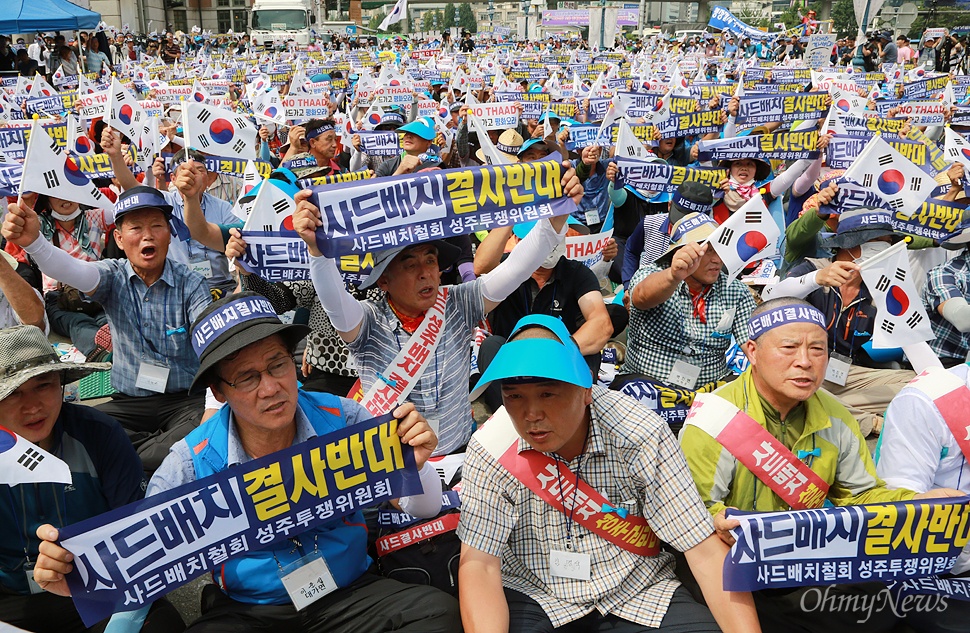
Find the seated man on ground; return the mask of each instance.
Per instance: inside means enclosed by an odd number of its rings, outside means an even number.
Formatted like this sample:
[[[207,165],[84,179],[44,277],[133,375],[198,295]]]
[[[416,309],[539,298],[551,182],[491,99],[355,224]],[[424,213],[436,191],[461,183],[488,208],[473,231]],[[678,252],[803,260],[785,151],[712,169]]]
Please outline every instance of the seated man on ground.
[[[298,386],[293,350],[309,331],[307,326],[282,324],[267,299],[253,293],[240,293],[212,303],[191,326],[192,339],[199,345],[199,368],[192,385],[191,392],[209,387],[224,406],[218,414],[177,443],[151,480],[147,495],[157,494],[372,417],[358,403],[329,394],[303,392]],[[415,631],[449,633],[459,628],[458,604],[452,597],[431,587],[408,585],[368,573],[371,562],[366,553],[366,529],[359,511],[349,517],[331,520],[297,535],[315,544],[338,588],[299,611],[293,605],[277,571],[304,556],[290,539],[226,562],[214,575],[219,585],[210,585],[203,594],[203,614],[190,628],[194,633],[251,630],[301,632]],[[395,409],[401,441],[413,447],[423,488],[430,492],[396,500],[401,509],[419,517],[433,517],[441,508],[440,481],[435,469],[426,463],[438,441],[425,420],[409,402]],[[56,544],[57,531],[45,525],[37,532],[46,539],[35,575],[49,590],[64,595],[69,591],[63,576],[71,570],[69,553]],[[122,631],[131,631],[145,613],[145,609],[113,616]]]
[[[309,201],[310,190],[296,194],[297,210],[294,215],[294,228],[309,245],[311,276],[318,296],[331,322],[354,356],[365,393],[377,384],[395,387],[397,383],[391,376],[392,362],[402,349],[410,349],[420,338],[426,315],[436,304],[443,303],[443,323],[433,355],[428,355],[411,379],[410,399],[431,424],[440,440],[437,454],[446,454],[462,450],[472,433],[474,422],[468,400],[470,372],[469,351],[475,329],[481,320],[535,271],[564,235],[565,215],[540,221],[506,260],[485,277],[454,286],[440,286],[440,272],[456,260],[460,250],[442,239],[406,247],[396,247],[376,253],[372,271],[359,288],[364,289],[376,286],[386,292],[381,301],[359,301],[347,292],[335,260],[323,256],[317,246],[316,229],[321,225],[320,210]],[[584,192],[571,168],[562,177],[563,194],[578,200]]]
[[[708,243],[702,244],[718,226],[709,216],[695,212],[686,215],[672,227],[669,250],[657,263],[641,267],[631,280],[631,312],[626,359],[617,380],[626,380],[640,376],[663,382],[671,386],[694,389],[718,380],[730,374],[724,357],[733,337],[738,341],[748,340],[747,322],[756,304],[748,288],[737,279],[728,283],[719,256]]]
[[[140,456],[146,471],[151,473],[159,466],[170,446],[198,425],[203,412],[204,398],[186,393],[199,366],[191,347],[188,326],[212,300],[204,277],[166,258],[171,237],[169,222],[171,207],[156,189],[138,186],[127,190],[120,196],[115,208],[115,240],[128,259],[90,262],[75,259],[41,236],[39,219],[33,210],[11,203],[3,224],[3,236],[26,250],[44,274],[75,288],[103,306],[107,315],[113,341],[112,387],[117,390],[110,402],[100,405],[99,409],[121,422]]]
[[[532,315],[521,319],[475,389],[500,381],[505,408],[472,437],[463,469],[462,513],[457,535],[462,540],[459,585],[463,623],[468,631],[550,632],[627,631],[689,632],[716,631],[756,633],[760,630],[749,593],[723,592],[721,569],[728,548],[716,536],[674,438],[661,418],[629,397],[593,385],[590,370],[562,322],[548,315]],[[698,578],[710,609],[696,602],[674,577],[672,554],[659,551],[657,537],[682,551]],[[629,533],[640,534],[639,540],[615,537],[597,524],[609,518],[628,521]],[[544,486],[545,474],[561,483]],[[576,501],[578,489],[588,501]]]
[[[953,489],[930,490],[919,494],[907,489],[890,490],[878,475],[857,421],[833,396],[820,389],[828,361],[827,335],[824,314],[803,299],[783,298],[765,302],[754,310],[748,325],[752,337],[742,345],[750,365],[737,380],[716,390],[709,398],[722,398],[752,418],[764,431],[765,440],[778,443],[792,455],[788,461],[808,473],[807,479],[818,477],[827,488],[811,499],[777,482],[767,471],[757,468],[750,454],[734,455],[689,417],[680,436],[680,444],[701,497],[713,517],[717,532],[728,545],[735,542],[730,530],[739,525],[737,520],[724,517],[727,508],[745,511],[768,512],[821,507],[826,502],[839,506],[961,495]],[[821,610],[809,612],[801,609],[802,597],[811,587],[758,591],[753,594],[764,630],[812,633],[858,630],[858,613]],[[874,613],[866,626],[866,632],[891,631],[897,618],[889,609]],[[832,587],[835,592],[849,596],[870,596],[880,591],[885,585],[873,583]],[[698,417],[703,410],[691,412]]]
[[[67,463],[71,471],[72,483],[27,483],[5,486],[8,502],[0,504],[0,621],[29,631],[79,633],[87,630],[70,599],[42,591],[46,581],[34,575],[35,565],[39,564],[39,547],[46,534],[38,536],[40,525],[55,521],[58,528],[87,519],[138,500],[144,497],[145,482],[141,464],[119,423],[95,408],[63,402],[63,386],[94,372],[109,370],[109,363],[62,364],[42,331],[32,326],[19,326],[0,330],[0,364],[6,371],[0,382],[0,424]],[[185,626],[172,605],[163,600],[156,603],[142,631],[179,633]]]
[[[913,371],[900,369],[898,364],[873,359],[863,346],[871,339],[875,325],[876,307],[859,271],[861,263],[886,249],[903,237],[893,232],[890,214],[884,210],[873,208],[858,208],[841,213],[836,234],[821,242],[822,247],[830,249],[835,253],[831,258],[810,258],[791,269],[784,280],[765,289],[763,298],[794,297],[806,300],[825,315],[833,361],[826,376],[825,388],[845,406],[859,423],[864,436],[881,429],[883,413],[891,400],[915,375]],[[843,367],[848,363],[847,372],[835,372],[836,367]]]

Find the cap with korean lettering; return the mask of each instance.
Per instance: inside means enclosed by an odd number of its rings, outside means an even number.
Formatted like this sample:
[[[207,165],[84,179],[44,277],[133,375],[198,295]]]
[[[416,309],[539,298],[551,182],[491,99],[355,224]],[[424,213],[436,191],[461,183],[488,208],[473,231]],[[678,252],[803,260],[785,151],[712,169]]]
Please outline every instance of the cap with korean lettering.
[[[126,190],[120,194],[114,208],[115,223],[120,225],[120,219],[126,214],[139,210],[153,208],[160,210],[165,216],[167,221],[171,219],[173,206],[168,203],[166,198],[156,189],[146,186],[137,186]]]
[[[192,346],[200,360],[200,365],[189,391],[194,394],[202,391],[210,382],[208,375],[218,362],[254,343],[274,335],[280,335],[291,348],[310,333],[311,329],[306,325],[282,323],[268,299],[256,293],[243,292],[212,302],[192,324],[191,333]]]

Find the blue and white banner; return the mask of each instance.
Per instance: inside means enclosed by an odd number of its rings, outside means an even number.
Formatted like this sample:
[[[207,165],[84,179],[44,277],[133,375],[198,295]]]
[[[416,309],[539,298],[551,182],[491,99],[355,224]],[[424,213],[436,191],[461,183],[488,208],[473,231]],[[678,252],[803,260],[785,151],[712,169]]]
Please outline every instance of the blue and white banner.
[[[596,124],[581,124],[579,125],[571,125],[562,129],[568,129],[569,135],[566,144],[566,150],[573,151],[580,150],[583,148],[597,145],[600,125]]]
[[[61,529],[60,544],[74,554],[74,569],[67,577],[75,605],[87,627],[117,612],[135,610],[234,558],[298,535],[325,522],[345,517],[361,508],[422,491],[411,447],[402,444],[397,434],[397,421],[387,415],[330,433]]]
[[[898,212],[893,214],[891,221],[894,230],[900,233],[929,238],[937,242],[942,242],[958,234],[961,230],[967,206],[965,202],[963,204],[931,198],[924,202],[920,209],[907,218],[904,214]]]
[[[242,233],[247,245],[244,255],[236,260],[244,269],[272,282],[299,281],[310,279],[308,250],[305,242],[294,234],[282,234],[262,233],[257,236],[248,232]],[[373,254],[360,255],[355,254],[338,257],[338,267],[345,283],[352,286],[357,286],[365,280],[373,266]]]
[[[564,172],[561,164],[554,159],[535,162],[433,171],[331,186],[315,187],[311,201],[320,209],[323,225],[317,229],[317,244],[327,257],[363,253],[460,235],[486,229],[572,213],[578,208],[573,200],[564,196],[561,181]]]
[[[730,508],[726,516],[740,521],[741,525],[732,531],[736,541],[725,559],[723,575],[725,591],[751,591],[773,588],[870,582],[890,583],[947,573],[970,538],[970,497],[961,497],[767,513],[741,513]]]
[[[826,159],[828,166],[834,169],[848,169],[862,152],[875,134],[865,135],[836,135],[831,138],[826,151]],[[919,142],[885,136],[886,142],[915,164],[927,171],[932,170],[928,148],[924,144]]]
[[[367,155],[378,156],[396,156],[401,153],[400,142],[400,137],[398,133],[394,131],[358,131],[361,141],[361,151]]]
[[[641,191],[674,193],[683,182],[698,182],[716,189],[727,176],[726,171],[722,169],[697,168],[673,166],[663,163],[651,162],[630,158],[617,157],[615,161],[619,170],[616,185],[620,186],[629,185]]]
[[[407,513],[392,509],[379,510],[378,517],[378,524],[382,527],[394,530],[401,529],[422,521],[427,520],[421,518],[415,517]],[[441,512],[444,512],[455,509],[459,509],[461,504],[458,491],[453,490],[442,491],[442,505]]]
[[[727,30],[741,37],[748,37],[753,40],[772,40],[777,37],[780,33],[768,33],[745,23],[735,16],[727,9],[721,6],[716,6],[711,11],[711,16],[707,26],[720,30]]]
[[[727,160],[734,160],[743,158],[760,159],[795,160],[819,157],[818,142],[818,130],[796,132],[788,131],[759,135],[752,135],[698,142],[699,153],[698,161]]]
[[[790,123],[797,120],[816,120],[824,117],[828,111],[826,103],[828,93],[792,93],[794,94],[774,95],[747,94],[740,97],[739,109],[737,117],[737,125],[748,126],[775,122]]]

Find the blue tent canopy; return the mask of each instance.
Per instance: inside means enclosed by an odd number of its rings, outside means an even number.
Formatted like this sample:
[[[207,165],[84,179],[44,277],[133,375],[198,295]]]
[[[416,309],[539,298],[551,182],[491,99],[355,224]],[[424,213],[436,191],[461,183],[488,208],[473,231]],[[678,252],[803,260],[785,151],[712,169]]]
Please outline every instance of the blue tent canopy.
[[[66,0],[3,0],[3,13],[0,17],[0,33],[5,34],[28,33],[47,31],[90,29],[95,28],[101,20],[101,14],[80,7]]]

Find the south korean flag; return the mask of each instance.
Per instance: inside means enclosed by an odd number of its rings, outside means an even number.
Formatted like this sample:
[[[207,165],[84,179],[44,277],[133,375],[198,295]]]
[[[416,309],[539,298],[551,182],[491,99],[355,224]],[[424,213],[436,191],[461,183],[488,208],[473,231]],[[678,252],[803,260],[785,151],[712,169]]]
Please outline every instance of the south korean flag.
[[[876,135],[869,142],[851,166],[843,175],[841,180],[851,181],[880,196],[887,208],[902,215],[907,218],[922,207],[923,202],[929,197],[937,186],[935,180],[886,142],[880,135]]]
[[[257,157],[257,127],[243,116],[226,109],[186,100],[183,115],[184,138],[187,146],[216,156],[254,161]]]
[[[728,283],[734,280],[747,265],[776,254],[778,241],[781,235],[781,231],[777,223],[772,217],[761,196],[756,194],[735,212],[710,235],[708,241],[718,254],[728,274]]]
[[[897,348],[929,340],[934,337],[928,316],[912,279],[905,242],[900,242],[861,264],[861,272],[864,282],[871,293],[877,312],[873,329],[872,346],[876,349]]]
[[[141,136],[143,124],[147,118],[137,99],[119,82],[116,77],[113,77],[109,91],[108,114],[108,122],[111,127],[117,130],[135,143]]]
[[[12,486],[27,483],[55,483],[72,484],[72,476],[68,464],[5,427],[0,426],[0,484]]]
[[[947,160],[959,163],[963,165],[966,171],[970,171],[970,142],[964,137],[947,126],[945,129],[945,136],[944,155]]]
[[[74,159],[63,152],[50,137],[38,120],[33,120],[30,137],[24,161],[20,192],[33,192],[76,202],[98,208],[110,206],[110,202],[80,169]]]

